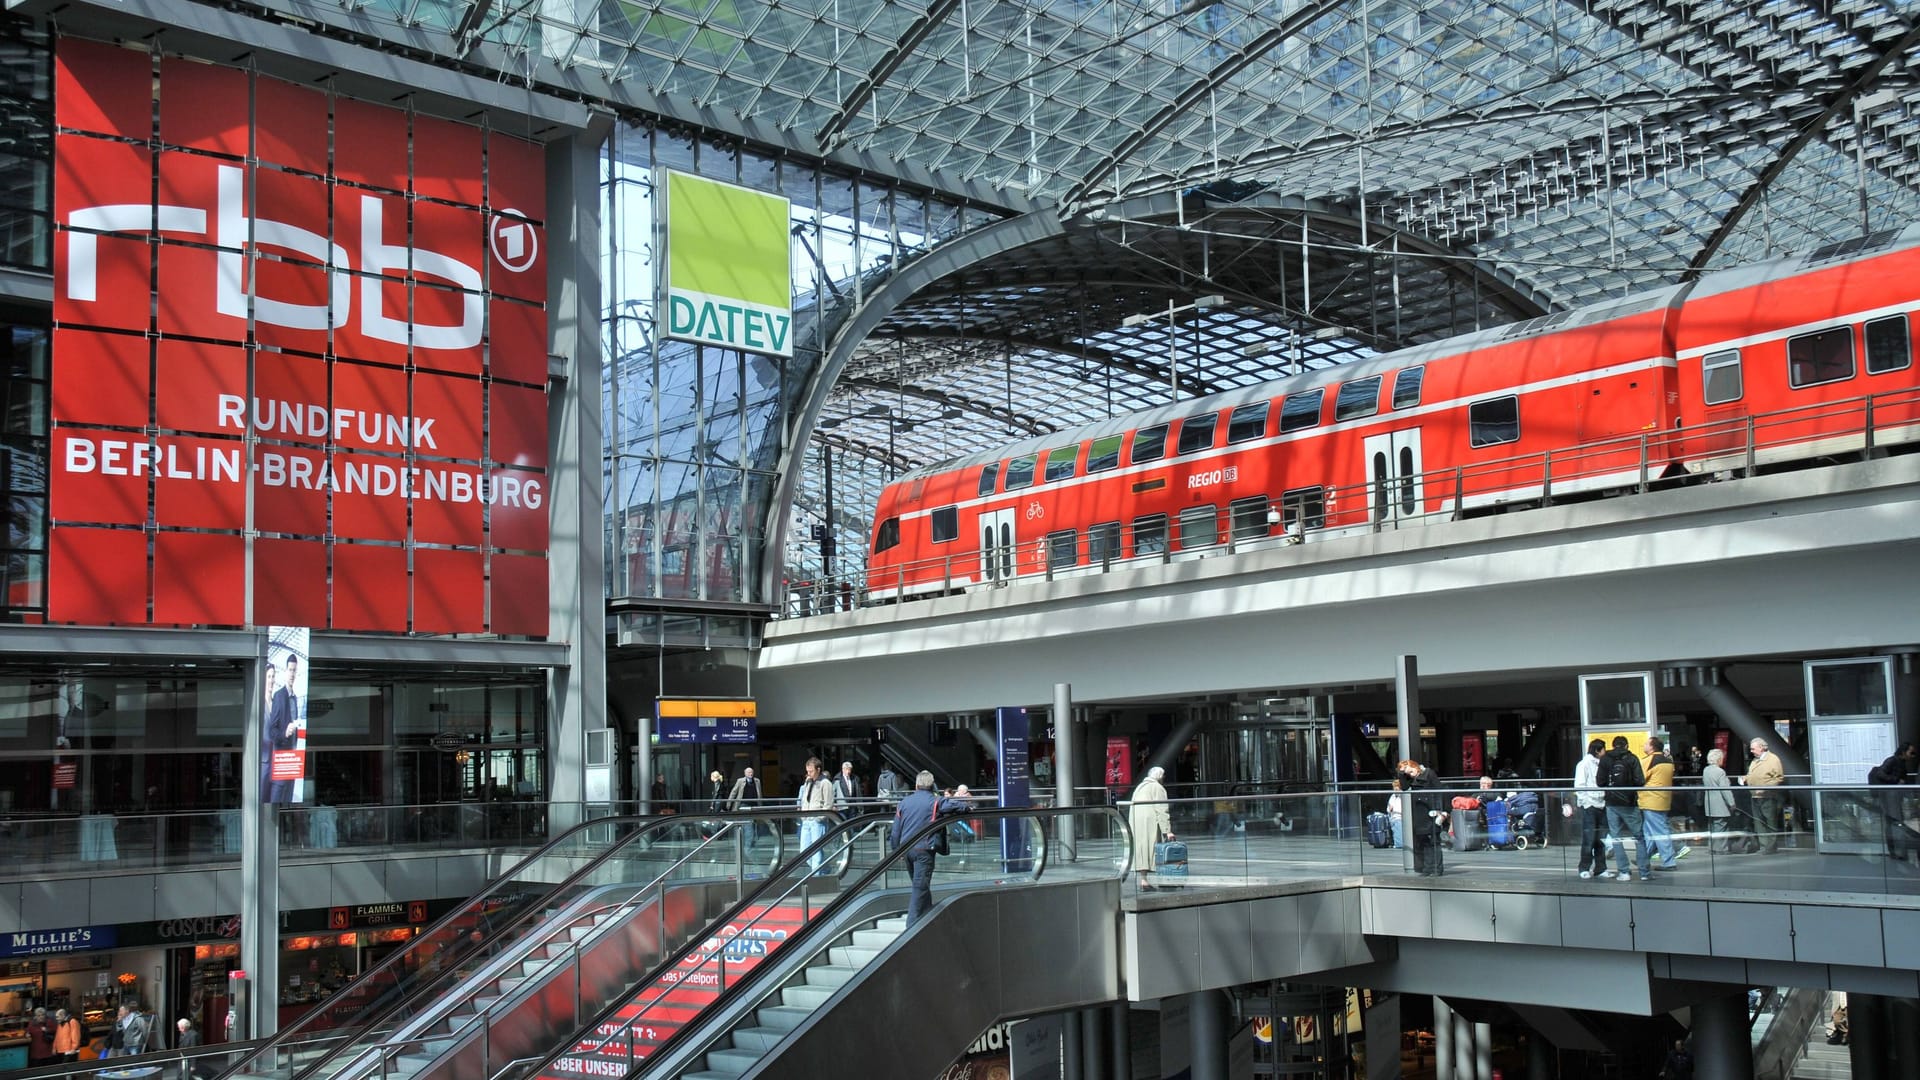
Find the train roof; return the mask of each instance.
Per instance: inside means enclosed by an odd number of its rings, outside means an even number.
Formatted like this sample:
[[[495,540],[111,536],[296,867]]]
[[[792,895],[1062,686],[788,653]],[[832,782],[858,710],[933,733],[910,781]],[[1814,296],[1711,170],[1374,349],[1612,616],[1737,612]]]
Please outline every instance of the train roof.
[[[1704,274],[1692,287],[1679,284],[1413,346],[1322,369],[1177,402],[1026,439],[990,450],[948,459],[902,474],[900,483],[1197,415],[1417,366],[1439,358],[1511,341],[1598,323],[1675,305],[1685,297],[1706,297],[1829,266],[1874,257],[1902,247],[1920,245],[1920,225],[1830,244],[1806,253]]]

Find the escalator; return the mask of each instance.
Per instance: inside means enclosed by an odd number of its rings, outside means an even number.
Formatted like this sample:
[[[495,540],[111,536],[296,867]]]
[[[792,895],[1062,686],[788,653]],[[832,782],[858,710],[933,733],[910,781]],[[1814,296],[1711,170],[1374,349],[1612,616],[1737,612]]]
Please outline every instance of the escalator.
[[[527,859],[324,1004],[262,1044],[220,1075],[225,1080],[314,1080],[396,1073],[400,1056],[429,1060],[444,1047],[418,1036],[435,1032],[443,1045],[458,1031],[485,1026],[489,1014],[531,1008],[569,1030],[636,986],[668,955],[705,932],[709,922],[773,872],[793,845],[786,833],[792,813],[612,819],[580,825]],[[386,1050],[413,1039],[410,1056]]]
[[[1094,808],[983,811],[973,816],[977,840],[953,843],[953,854],[940,860],[936,881],[954,895],[908,933],[904,918],[908,886],[905,860],[886,850],[882,828],[842,830],[824,840],[827,857],[845,859],[842,875],[813,874],[801,858],[783,869],[723,920],[721,932],[674,957],[667,972],[598,1018],[563,1052],[488,1077],[500,1080],[667,1077],[703,1080],[759,1074],[801,1042],[816,1043],[830,1029],[835,1046],[819,1063],[844,1075],[846,1046],[861,1046],[860,1075],[935,1075],[1011,1004],[1045,1003],[1032,1012],[1112,1000],[1119,992],[1113,915],[1128,862],[1126,829],[1117,810]],[[866,1056],[875,1049],[876,1014],[898,1014],[897,1032],[914,1036],[882,1041],[907,1045],[914,1063],[901,1069],[879,1067]],[[1080,922],[1097,933],[1060,933]]]

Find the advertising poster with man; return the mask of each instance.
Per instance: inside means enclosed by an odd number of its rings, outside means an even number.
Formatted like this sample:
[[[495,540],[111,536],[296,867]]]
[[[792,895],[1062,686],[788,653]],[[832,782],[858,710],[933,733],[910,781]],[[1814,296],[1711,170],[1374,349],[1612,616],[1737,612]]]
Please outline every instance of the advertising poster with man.
[[[271,805],[291,805],[303,802],[306,773],[307,664],[311,629],[304,627],[269,627],[262,708],[262,799]]]

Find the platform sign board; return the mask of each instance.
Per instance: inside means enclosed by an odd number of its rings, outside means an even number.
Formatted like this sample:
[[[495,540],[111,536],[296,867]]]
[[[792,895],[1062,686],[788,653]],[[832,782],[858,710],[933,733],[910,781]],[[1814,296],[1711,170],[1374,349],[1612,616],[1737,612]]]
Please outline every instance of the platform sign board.
[[[998,797],[1001,808],[1022,808],[1031,806],[1029,746],[1029,715],[1024,707],[1003,707],[996,710],[996,724],[998,735]],[[1007,873],[1024,872],[1032,868],[1033,853],[1023,821],[1003,818],[1002,837],[1002,856]]]
[[[265,669],[262,723],[262,801],[275,805],[297,804],[303,801],[307,739],[308,663],[311,633],[309,627],[267,627],[268,648]]]
[[[757,742],[757,701],[747,698],[662,698],[657,700],[655,735],[659,742],[673,744],[711,743],[720,744],[751,744]]]
[[[1655,733],[1658,714],[1653,673],[1648,671],[1583,675],[1579,677],[1581,720],[1580,752],[1584,754],[1587,743],[1597,737],[1610,748],[1615,736],[1625,736],[1634,753],[1643,756],[1645,737]]]
[[[1898,739],[1891,657],[1879,656],[1807,661],[1803,664],[1810,764],[1813,784],[1855,789],[1814,793],[1814,826],[1818,851],[1869,854],[1885,851],[1889,818],[1900,817],[1898,801],[1890,814],[1884,794],[1860,790],[1868,781],[1868,773],[1897,751]]]
[[[665,294],[660,308],[665,338],[784,357],[793,356],[790,201],[779,196],[670,170],[659,170],[656,188],[665,225],[661,231],[666,252]]]

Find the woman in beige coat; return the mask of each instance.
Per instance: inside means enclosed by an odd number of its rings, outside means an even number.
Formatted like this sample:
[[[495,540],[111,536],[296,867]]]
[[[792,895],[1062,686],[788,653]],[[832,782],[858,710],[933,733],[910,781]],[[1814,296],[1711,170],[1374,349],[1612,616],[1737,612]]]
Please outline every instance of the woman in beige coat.
[[[1151,888],[1146,875],[1154,868],[1154,848],[1161,836],[1172,839],[1167,792],[1161,782],[1165,770],[1157,766],[1150,769],[1132,794],[1130,813],[1130,823],[1132,831],[1132,862],[1139,874],[1139,886],[1143,889]]]

